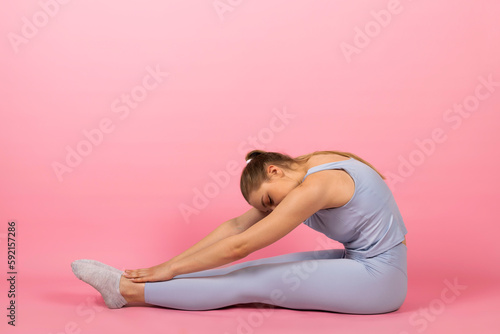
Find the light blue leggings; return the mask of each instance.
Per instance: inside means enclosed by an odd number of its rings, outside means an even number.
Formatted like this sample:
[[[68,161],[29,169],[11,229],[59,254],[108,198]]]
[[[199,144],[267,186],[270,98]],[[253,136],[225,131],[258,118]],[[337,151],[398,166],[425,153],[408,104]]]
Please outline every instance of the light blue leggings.
[[[167,281],[145,283],[145,302],[149,304],[176,309],[191,310],[207,310],[245,303],[263,303],[292,309],[315,310],[357,314],[374,314],[395,311],[402,305],[407,293],[407,247],[401,243],[387,251],[372,258],[358,258],[348,255],[344,249],[334,249],[294,253],[240,263],[223,268],[207,270],[189,274],[179,275]]]

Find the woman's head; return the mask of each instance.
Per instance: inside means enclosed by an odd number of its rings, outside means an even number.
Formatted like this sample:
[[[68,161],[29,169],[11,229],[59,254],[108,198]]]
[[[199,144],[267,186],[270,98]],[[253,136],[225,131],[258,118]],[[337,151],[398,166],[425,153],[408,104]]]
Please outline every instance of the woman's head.
[[[254,150],[247,153],[245,160],[250,160],[242,171],[240,182],[241,191],[243,196],[248,203],[259,210],[266,212],[274,209],[288,193],[300,184],[307,171],[305,167],[307,162],[313,155],[322,154],[335,154],[356,159],[364,163],[376,171],[382,179],[386,178],[380,173],[369,163],[358,156],[349,152],[333,151],[318,151],[293,158],[288,155],[277,152],[268,152],[260,150]]]
[[[259,150],[253,150],[246,155],[245,160],[249,161],[241,174],[240,186],[242,194],[246,201],[251,205],[262,211],[268,211],[273,209],[290,191],[301,183],[300,175],[305,174],[305,172],[301,170],[302,164],[289,156],[278,152],[267,152]]]

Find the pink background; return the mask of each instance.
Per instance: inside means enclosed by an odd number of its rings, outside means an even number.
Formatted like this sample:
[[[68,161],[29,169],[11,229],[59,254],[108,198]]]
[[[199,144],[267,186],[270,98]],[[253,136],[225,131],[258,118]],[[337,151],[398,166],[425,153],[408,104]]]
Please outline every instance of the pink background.
[[[498,332],[499,269],[500,255],[497,249],[499,182],[498,163],[500,88],[499,3],[493,0],[476,2],[396,1],[155,1],[83,1],[4,1],[0,15],[1,54],[0,191],[1,254],[0,329],[15,333],[105,333],[111,330],[183,333],[276,333],[366,333],[489,333]],[[122,269],[154,266],[185,250],[221,223],[246,211],[249,207],[239,192],[239,178],[246,152],[254,148],[278,151],[295,156],[318,150],[342,150],[359,154],[385,174],[407,225],[409,291],[404,305],[396,312],[383,315],[363,316],[279,309],[259,323],[260,311],[252,306],[197,312],[152,308],[106,309],[97,292],[73,276],[69,263],[78,258],[92,258]],[[7,325],[6,245],[7,221],[17,222],[17,328]],[[326,239],[302,225],[285,238],[243,260],[318,248]],[[67,165],[68,148],[86,154],[58,178],[53,164]],[[443,299],[442,294],[453,281],[462,286],[452,302]],[[168,73],[153,80],[147,69]],[[180,212],[189,206],[194,211],[188,218]],[[136,105],[121,99],[132,93]],[[95,134],[91,144],[83,131]],[[102,126],[108,132],[101,135],[95,130]],[[488,78],[497,84],[483,85]]]

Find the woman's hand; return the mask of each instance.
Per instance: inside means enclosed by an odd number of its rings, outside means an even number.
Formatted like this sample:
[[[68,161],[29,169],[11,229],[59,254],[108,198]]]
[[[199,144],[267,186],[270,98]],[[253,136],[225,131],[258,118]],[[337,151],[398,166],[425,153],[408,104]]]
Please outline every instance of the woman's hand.
[[[131,270],[125,270],[123,275],[127,278],[134,282],[138,283],[147,282],[164,281],[172,279],[174,275],[173,275],[168,262],[148,268]]]

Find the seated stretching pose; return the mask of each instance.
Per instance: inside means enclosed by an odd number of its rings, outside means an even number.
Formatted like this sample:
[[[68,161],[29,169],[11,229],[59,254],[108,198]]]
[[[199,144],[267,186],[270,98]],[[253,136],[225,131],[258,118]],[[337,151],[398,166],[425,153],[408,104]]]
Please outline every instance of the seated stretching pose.
[[[136,303],[140,303],[184,310],[209,310],[242,303],[261,303],[293,309],[326,311],[359,314],[371,314],[391,312],[400,308],[407,294],[407,252],[405,236],[407,231],[395,200],[382,175],[370,164],[352,153],[335,151],[318,151],[294,158],[280,153],[255,150],[246,154],[247,164],[243,170],[240,184],[243,197],[253,208],[239,216],[223,223],[206,237],[184,252],[161,264],[148,268],[122,271],[97,261],[83,259],[72,262],[72,269],[76,276],[98,290],[109,308],[118,308]],[[345,249],[327,249],[294,253],[235,264],[221,268],[216,268],[244,258],[248,255],[281,239],[302,223],[343,244]]]

